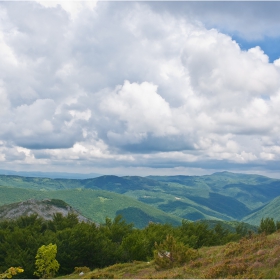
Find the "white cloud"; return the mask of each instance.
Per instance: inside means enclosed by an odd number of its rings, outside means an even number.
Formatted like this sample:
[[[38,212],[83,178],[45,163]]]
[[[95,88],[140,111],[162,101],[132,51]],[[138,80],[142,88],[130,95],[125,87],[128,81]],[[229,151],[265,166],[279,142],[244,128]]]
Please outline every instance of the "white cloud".
[[[102,113],[105,115],[110,116],[114,119],[116,118],[123,122],[127,133],[132,134],[134,139],[129,138],[133,141],[139,142],[149,133],[153,135],[162,137],[166,135],[170,135],[178,133],[172,126],[172,120],[171,111],[169,105],[157,92],[157,88],[155,85],[145,82],[141,84],[130,83],[126,80],[123,86],[111,95],[104,99],[100,105]],[[111,131],[108,131],[109,138],[118,136]],[[118,135],[122,138],[125,135]]]
[[[251,49],[247,52],[241,51],[239,47],[229,36],[222,34],[215,30],[202,30],[194,32],[190,35],[186,43],[183,56],[182,57],[184,64],[190,75],[192,84],[200,94],[206,94],[214,96],[222,94],[226,97],[230,104],[232,104],[232,98],[236,99],[247,95],[258,94],[273,94],[280,84],[278,79],[279,73],[273,65],[269,64],[267,58],[258,47]]]
[[[280,67],[280,58],[278,59],[276,59],[273,63],[275,66]]]
[[[97,1],[92,1],[94,0],[88,1],[66,1],[68,0],[55,1],[51,0],[53,1],[35,1],[41,4],[43,6],[49,8],[56,8],[59,6],[69,14],[72,20],[76,20],[79,16],[79,15],[84,9],[88,9],[91,11],[93,11],[97,3]]]
[[[40,2],[4,3],[0,4],[1,25],[0,32],[0,69],[0,118],[1,124],[0,139],[2,143],[0,157],[8,162],[50,164],[79,166],[84,168],[93,164],[109,168],[114,166],[155,167],[177,167],[204,166],[208,168],[214,162],[217,168],[222,164],[258,164],[262,161],[269,162],[279,160],[280,98],[280,79],[279,62],[269,63],[268,57],[259,46],[243,52],[237,43],[229,36],[214,29],[209,29],[189,18],[175,17],[172,13],[155,11],[146,3],[121,3],[107,2],[93,3],[90,8],[87,2]]]

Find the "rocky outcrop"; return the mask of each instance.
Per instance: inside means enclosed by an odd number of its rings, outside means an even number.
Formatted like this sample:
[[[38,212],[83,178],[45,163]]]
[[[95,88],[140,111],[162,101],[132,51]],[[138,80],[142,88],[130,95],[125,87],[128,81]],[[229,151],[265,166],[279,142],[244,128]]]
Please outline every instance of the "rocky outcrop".
[[[80,214],[64,201],[56,199],[47,199],[41,200],[29,199],[29,200],[21,202],[0,206],[0,220],[11,219],[16,219],[22,216],[29,216],[33,214],[36,214],[46,220],[52,220],[54,213],[60,213],[64,216],[66,216],[70,213],[75,213],[80,221],[90,222],[88,221],[90,220]]]

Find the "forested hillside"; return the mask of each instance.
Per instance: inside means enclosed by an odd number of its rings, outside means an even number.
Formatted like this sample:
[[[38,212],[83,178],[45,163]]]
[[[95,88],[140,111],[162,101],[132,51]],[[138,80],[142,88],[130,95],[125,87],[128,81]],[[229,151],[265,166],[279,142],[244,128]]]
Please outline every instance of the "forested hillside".
[[[57,275],[68,275],[75,272],[88,271],[83,277],[94,278],[111,278],[134,277],[130,264],[134,263],[136,267],[146,269],[158,277],[169,278],[187,277],[196,278],[196,276],[209,278],[230,277],[258,277],[262,275],[277,276],[278,261],[275,253],[263,259],[260,250],[267,252],[273,243],[259,234],[264,233],[269,234],[280,229],[278,186],[280,181],[256,175],[239,175],[226,172],[207,176],[135,177],[102,176],[96,178],[80,180],[37,178],[30,178],[14,176],[1,176],[1,204],[0,211],[12,210],[18,205],[23,205],[25,200],[46,199],[62,206],[72,207],[90,220],[82,223],[74,213],[69,213],[64,218],[62,214],[55,213],[52,220],[45,220],[36,215],[22,216],[15,220],[5,220],[0,223],[0,271],[3,272],[12,267],[21,268],[25,270],[18,274],[17,278],[36,278],[35,256],[39,249],[48,244],[57,248],[56,259],[59,264]],[[266,260],[274,262],[271,275],[259,269],[259,263],[263,263],[270,268]],[[143,271],[135,274],[136,278],[153,278]],[[258,257],[253,264],[249,258],[249,253],[256,253]],[[170,261],[169,250],[174,250],[177,257]],[[204,267],[203,273],[190,273]],[[118,267],[123,268],[122,272],[116,271]],[[244,266],[240,260],[247,261]],[[237,222],[242,220],[250,223]]]
[[[69,214],[65,217],[59,213],[54,215],[53,219],[46,221],[36,215],[32,215],[28,217],[24,216],[14,220],[0,222],[0,271],[4,271],[11,267],[22,267],[25,271],[18,275],[19,278],[37,278],[34,276],[35,266],[35,258],[37,251],[42,245],[55,244],[57,247],[57,252],[56,259],[60,265],[58,275],[65,275],[73,272],[76,267],[87,267],[91,269],[105,267],[113,264],[137,261],[151,261],[154,257],[154,251],[157,247],[156,243],[159,244],[165,241],[168,235],[176,239],[183,247],[196,249],[206,246],[222,245],[232,241],[237,241],[244,236],[252,233],[245,224],[237,224],[231,231],[223,227],[223,223],[217,223],[212,228],[208,227],[207,223],[200,222],[196,223],[185,221],[180,225],[175,227],[169,224],[161,224],[151,223],[143,229],[138,229],[134,228],[133,224],[126,223],[121,216],[117,216],[113,220],[108,218],[101,224],[80,222],[75,214]]]
[[[144,227],[150,222],[169,223],[176,225],[180,224],[182,219],[176,216],[171,215],[151,206],[131,198],[116,193],[99,190],[83,189],[56,190],[50,191],[27,190],[22,188],[4,187],[0,187],[1,195],[1,199],[0,204],[5,205],[30,199],[30,198],[39,200],[46,199],[58,199],[63,200],[88,219],[97,223],[101,223],[108,217],[113,219],[118,213],[123,215],[127,220],[127,222],[134,222],[135,227]],[[134,215],[130,216],[133,210]],[[136,216],[139,219],[135,219]]]
[[[176,225],[183,219],[195,221],[200,220],[244,220],[257,225],[263,217],[272,217],[276,220],[280,219],[280,215],[277,207],[269,206],[270,202],[280,196],[280,180],[257,175],[239,174],[224,172],[203,176],[151,176],[147,177],[131,176],[120,177],[107,175],[89,179],[58,179],[25,177],[10,175],[0,175],[0,186],[2,197],[0,205],[26,200],[30,198],[40,199],[53,198],[64,200],[79,211],[85,216],[97,222],[102,222],[107,216],[113,218],[118,214],[122,214],[128,222],[133,221],[137,227],[144,227],[149,221],[158,222],[169,222]]]

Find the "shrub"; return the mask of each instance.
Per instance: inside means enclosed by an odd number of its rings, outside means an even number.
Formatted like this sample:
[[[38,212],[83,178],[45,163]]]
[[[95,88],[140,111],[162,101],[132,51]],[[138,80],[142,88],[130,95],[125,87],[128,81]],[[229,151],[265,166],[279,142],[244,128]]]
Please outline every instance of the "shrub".
[[[177,266],[179,266],[191,260],[193,260],[197,258],[198,257],[198,253],[196,249],[189,248],[189,246],[177,241],[176,240],[173,236],[169,235],[167,235],[166,240],[162,243],[159,244],[155,243],[155,247],[154,256],[156,268],[157,270],[163,268],[171,268]]]
[[[205,274],[205,278],[213,279],[214,278],[235,278],[237,275],[237,278],[243,278],[241,277],[246,271],[247,273],[248,266],[247,264],[239,262],[235,263],[231,263],[228,259],[211,267],[207,273]]]
[[[93,273],[90,275],[90,279],[113,279],[115,278],[114,274],[110,273],[102,272],[95,272],[97,273]]]
[[[68,205],[65,201],[58,199],[51,199],[50,201],[46,201],[46,203],[52,205],[62,208],[67,209]]]
[[[0,273],[0,279],[8,278],[9,279],[18,274],[18,273],[22,273],[24,270],[20,267],[11,267],[4,272],[5,273]]]
[[[85,266],[81,267],[75,267],[74,273],[78,274],[82,272],[85,273],[87,273],[91,271],[89,267]]]
[[[276,227],[277,225],[275,223],[273,218],[262,218],[258,231],[260,233],[271,234],[276,231],[277,228]]]

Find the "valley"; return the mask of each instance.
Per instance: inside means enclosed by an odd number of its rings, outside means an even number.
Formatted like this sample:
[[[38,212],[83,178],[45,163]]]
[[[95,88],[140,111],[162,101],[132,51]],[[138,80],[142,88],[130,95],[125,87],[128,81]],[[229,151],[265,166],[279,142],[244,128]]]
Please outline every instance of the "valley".
[[[102,223],[106,217],[113,218],[120,213],[129,222],[133,222],[136,227],[145,227],[149,222],[170,223],[177,226],[184,219],[192,221],[202,220],[241,221],[254,225],[258,225],[262,217],[273,217],[276,221],[280,219],[278,203],[280,194],[280,180],[257,175],[240,174],[227,172],[221,172],[203,176],[150,176],[146,177],[132,176],[121,177],[108,175],[87,179],[56,179],[37,177],[27,177],[11,175],[0,175],[1,205],[32,199],[59,199],[63,200],[89,219],[97,223]]]

